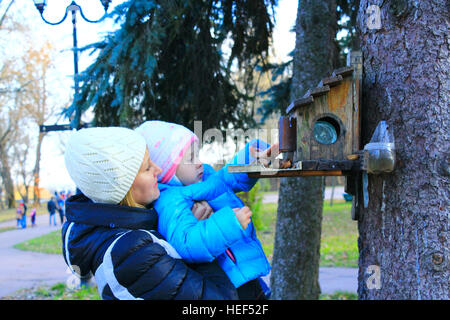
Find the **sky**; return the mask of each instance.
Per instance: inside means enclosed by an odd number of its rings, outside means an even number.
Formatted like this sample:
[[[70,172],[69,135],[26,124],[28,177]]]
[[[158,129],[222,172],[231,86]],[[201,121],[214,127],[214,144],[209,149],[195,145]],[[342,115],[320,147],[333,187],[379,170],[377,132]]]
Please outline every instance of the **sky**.
[[[52,82],[51,90],[59,95],[61,101],[67,101],[73,94],[73,78],[74,68],[72,48],[73,44],[73,38],[71,16],[70,12],[65,21],[59,25],[54,26],[46,24],[41,18],[32,0],[16,0],[14,13],[27,20],[36,35],[33,42],[40,46],[44,41],[49,40],[54,46],[58,53],[55,59],[57,71]],[[70,136],[71,132],[51,132],[44,138],[42,149],[40,185],[49,191],[75,189],[75,185],[69,175],[64,164],[63,149],[64,142]],[[295,33],[289,32],[295,24],[298,0],[279,0],[279,4],[275,9],[275,18],[276,22],[273,34],[273,45],[278,58],[285,62],[288,58],[288,53],[294,49],[295,43]],[[107,20],[100,23],[86,23],[77,13],[77,36],[78,48],[99,40],[104,34],[114,29],[112,22]],[[65,9],[73,0],[48,0],[44,13],[45,19],[51,22],[58,22],[64,15]],[[81,7],[85,16],[89,19],[94,20],[100,18],[105,11],[99,0],[75,0]],[[91,64],[94,58],[86,53],[79,55],[79,71],[82,71]],[[116,5],[125,2],[122,0],[112,0],[108,12]],[[209,163],[205,155],[200,154],[200,160]],[[57,124],[67,123],[68,120],[61,118]],[[45,124],[54,124],[57,119],[56,117]],[[89,121],[89,115],[84,118]]]

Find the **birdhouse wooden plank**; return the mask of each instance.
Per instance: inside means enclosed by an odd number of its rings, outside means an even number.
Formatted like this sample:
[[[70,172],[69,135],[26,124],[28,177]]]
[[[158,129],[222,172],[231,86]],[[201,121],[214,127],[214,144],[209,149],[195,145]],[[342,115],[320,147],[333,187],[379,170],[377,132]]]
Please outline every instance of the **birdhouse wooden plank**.
[[[354,52],[350,57],[350,66],[334,70],[331,76],[321,80],[316,88],[310,89],[302,98],[295,101],[286,110],[290,117],[296,117],[298,126],[297,133],[297,147],[293,161],[314,160],[324,159],[329,160],[347,160],[348,156],[359,151],[360,147],[360,110],[359,106],[361,73],[360,52]]]

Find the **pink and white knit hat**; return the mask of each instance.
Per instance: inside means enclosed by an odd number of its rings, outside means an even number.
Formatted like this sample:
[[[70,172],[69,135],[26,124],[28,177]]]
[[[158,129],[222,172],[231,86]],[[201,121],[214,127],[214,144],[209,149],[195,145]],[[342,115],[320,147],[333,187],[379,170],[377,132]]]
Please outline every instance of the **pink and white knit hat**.
[[[146,121],[134,130],[143,136],[147,144],[150,159],[162,169],[162,171],[158,176],[158,182],[166,184],[180,184],[180,183],[175,174],[178,167],[185,152],[194,141],[199,141],[198,137],[193,132],[182,125],[161,121]]]

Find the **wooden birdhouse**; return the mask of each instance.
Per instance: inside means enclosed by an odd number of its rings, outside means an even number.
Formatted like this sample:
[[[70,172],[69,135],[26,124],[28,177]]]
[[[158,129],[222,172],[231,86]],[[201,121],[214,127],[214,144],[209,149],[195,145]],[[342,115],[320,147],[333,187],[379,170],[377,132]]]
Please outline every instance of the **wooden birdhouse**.
[[[390,173],[394,169],[395,161],[395,146],[392,131],[386,121],[380,121],[369,143],[361,149],[361,103],[362,57],[361,52],[353,52],[348,55],[348,66],[334,70],[330,76],[321,80],[315,88],[311,88],[304,96],[292,102],[286,109],[287,116],[280,118],[279,127],[280,152],[283,153],[283,160],[264,163],[259,160],[255,162],[228,166],[228,172],[246,172],[250,177],[261,178],[307,176],[346,176],[346,182],[345,191],[353,196],[352,218],[357,220],[362,206],[367,207],[368,203],[368,174]]]
[[[229,166],[229,172],[246,172],[253,177],[267,177],[327,175],[344,175],[351,171],[359,170],[361,166],[360,152],[360,108],[361,94],[362,60],[360,52],[354,52],[348,55],[348,66],[334,70],[330,76],[321,80],[315,88],[311,88],[303,97],[295,100],[286,109],[287,117],[281,117],[279,125],[280,151],[285,155],[283,164],[273,163],[269,167],[256,164]]]
[[[362,66],[360,52],[350,54],[350,65],[336,70],[328,77],[321,80],[316,87],[309,90],[303,97],[292,102],[286,110],[287,116],[296,118],[297,126],[297,143],[296,150],[289,150],[294,152],[293,162],[304,160],[348,160],[349,156],[356,154],[360,149],[360,94]]]
[[[361,52],[351,52],[347,58],[347,67],[336,69],[329,77],[322,79],[316,87],[309,90],[303,97],[292,102],[286,109],[287,116],[280,118],[279,129],[280,151],[283,155],[283,160],[268,162],[264,163],[257,159],[255,163],[228,165],[228,172],[246,172],[250,177],[259,178],[289,177],[304,176],[346,176],[345,191],[353,196],[352,219],[357,220],[362,207],[366,208],[369,202],[368,193],[368,174],[390,173],[394,168],[395,162],[395,146],[392,131],[386,121],[380,121],[372,136],[370,142],[361,149],[361,97],[362,59]]]

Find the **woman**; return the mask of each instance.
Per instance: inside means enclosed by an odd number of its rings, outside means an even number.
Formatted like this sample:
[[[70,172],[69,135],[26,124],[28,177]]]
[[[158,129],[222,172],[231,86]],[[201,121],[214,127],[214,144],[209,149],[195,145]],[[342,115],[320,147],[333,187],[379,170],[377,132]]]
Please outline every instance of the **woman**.
[[[66,203],[66,220],[62,229],[64,259],[73,272],[85,279],[94,274],[100,295],[104,299],[238,299],[235,288],[216,262],[189,265],[183,262],[177,252],[157,231],[157,215],[151,205],[159,196],[157,177],[161,169],[150,160],[144,138],[132,130],[124,128],[111,127],[83,129],[73,134],[67,143],[65,157],[66,167],[71,177],[83,194],[72,196]],[[197,184],[186,190],[193,200],[206,200],[195,198],[196,191],[215,187],[213,182],[201,185]],[[212,191],[213,196],[219,196]]]

